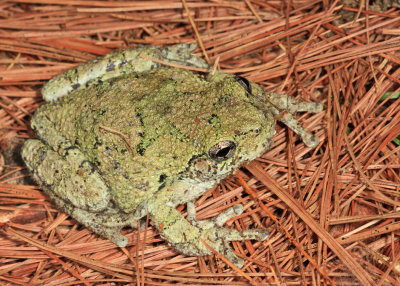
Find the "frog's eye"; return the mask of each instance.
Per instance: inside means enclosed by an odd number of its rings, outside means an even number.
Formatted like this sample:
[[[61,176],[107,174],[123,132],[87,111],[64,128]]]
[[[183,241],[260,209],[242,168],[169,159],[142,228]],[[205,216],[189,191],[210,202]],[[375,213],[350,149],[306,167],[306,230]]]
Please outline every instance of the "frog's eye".
[[[232,141],[221,141],[216,144],[210,148],[209,152],[209,156],[213,159],[218,162],[223,161],[233,156],[235,152],[236,148],[236,144]]]
[[[245,78],[244,77],[236,76],[235,78],[238,83],[244,88],[245,88],[246,91],[251,94],[252,90],[251,89],[251,85],[249,81]]]

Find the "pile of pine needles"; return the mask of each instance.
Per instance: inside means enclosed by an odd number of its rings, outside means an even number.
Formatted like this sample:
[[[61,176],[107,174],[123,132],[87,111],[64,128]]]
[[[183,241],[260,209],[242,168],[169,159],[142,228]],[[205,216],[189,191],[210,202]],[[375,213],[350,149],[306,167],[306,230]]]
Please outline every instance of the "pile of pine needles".
[[[0,285],[120,285],[130,283],[140,285],[319,285],[395,285],[400,283],[400,139],[400,10],[395,7],[371,8],[359,5],[357,0],[351,5],[319,0],[268,1],[256,0],[217,1],[136,1],[10,0],[0,2]],[[18,154],[24,140],[35,136],[29,126],[30,118],[37,107],[44,103],[40,95],[40,87],[50,78],[72,67],[115,50],[140,45],[169,45],[184,42],[197,42],[196,53],[226,73],[235,73],[256,82],[269,91],[289,94],[302,99],[324,103],[324,112],[317,114],[297,114],[301,124],[322,139],[316,149],[307,148],[291,131],[278,123],[273,148],[203,195],[196,203],[199,219],[210,218],[237,203],[245,205],[245,212],[226,225],[234,229],[267,228],[271,234],[265,242],[250,241],[233,243],[234,251],[247,261],[242,269],[234,268],[218,254],[199,258],[182,255],[166,244],[148,220],[146,228],[124,230],[130,241],[126,248],[119,248],[109,241],[94,234],[60,211],[30,178]],[[178,211],[186,212],[185,206],[179,206]]]

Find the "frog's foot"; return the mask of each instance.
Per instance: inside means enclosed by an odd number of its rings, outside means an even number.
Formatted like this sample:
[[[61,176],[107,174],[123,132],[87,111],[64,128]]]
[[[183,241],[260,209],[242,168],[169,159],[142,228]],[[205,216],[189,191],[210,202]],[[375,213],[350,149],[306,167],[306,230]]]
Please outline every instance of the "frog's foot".
[[[319,138],[311,134],[300,125],[297,120],[293,117],[292,113],[299,112],[304,112],[317,113],[323,111],[323,106],[321,103],[309,102],[302,101],[286,95],[271,93],[267,93],[267,97],[273,106],[272,110],[275,116],[277,116],[279,121],[283,123],[291,129],[302,138],[302,140],[308,147],[312,148],[316,147],[319,143]],[[281,113],[285,111],[289,111],[284,114]]]
[[[240,203],[229,208],[214,218],[205,220],[195,220],[196,215],[194,203],[189,202],[187,205],[188,215],[187,219],[195,226],[202,230],[200,231],[205,234],[203,240],[215,250],[221,254],[236,266],[240,268],[244,265],[244,260],[236,255],[230,246],[231,241],[257,240],[262,241],[268,237],[268,231],[261,229],[239,231],[222,227],[226,221],[243,213],[243,207]]]
[[[191,53],[196,49],[197,45],[194,43],[182,43],[176,45],[162,48],[161,51],[164,58],[170,62],[179,64],[187,66],[191,66],[201,68],[209,68],[209,65],[202,59]]]
[[[128,226],[135,228],[137,227],[137,223],[143,214],[133,213],[129,213],[129,214],[121,212],[117,209],[110,205],[108,208],[101,213],[95,213],[75,207],[56,196],[52,191],[46,192],[49,196],[61,210],[69,215],[97,234],[109,240],[114,243],[119,247],[125,247],[128,243],[128,238],[120,233],[122,228]]]
[[[319,137],[313,135],[301,126],[297,120],[295,119],[291,113],[286,113],[288,114],[284,114],[281,118],[277,119],[287,126],[297,134],[299,135],[306,146],[312,148],[316,147],[319,143],[320,142]]]
[[[269,232],[261,229],[240,231],[224,228],[223,225],[227,220],[240,214],[244,211],[241,205],[233,206],[213,219],[203,220],[195,220],[194,204],[188,202],[188,219],[192,221],[190,224],[174,207],[168,207],[168,204],[156,198],[149,207],[149,211],[152,219],[162,236],[176,249],[184,254],[192,256],[200,256],[213,254],[205,245],[202,240],[217,252],[225,257],[239,268],[243,266],[244,261],[235,254],[230,245],[230,241],[257,240],[261,241],[267,238]]]

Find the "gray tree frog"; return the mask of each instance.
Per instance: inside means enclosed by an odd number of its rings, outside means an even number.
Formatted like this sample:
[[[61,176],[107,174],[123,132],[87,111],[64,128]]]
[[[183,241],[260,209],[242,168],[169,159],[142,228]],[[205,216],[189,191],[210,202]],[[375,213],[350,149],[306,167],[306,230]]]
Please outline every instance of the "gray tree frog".
[[[243,266],[243,260],[236,256],[229,244],[235,240],[264,240],[269,232],[263,229],[239,231],[222,227],[227,220],[242,213],[243,205],[235,205],[214,218],[207,220],[196,220],[193,201],[237,168],[242,162],[254,159],[271,146],[275,128],[275,117],[299,134],[307,146],[315,147],[319,140],[303,129],[293,117],[292,113],[297,111],[322,112],[322,104],[302,102],[288,96],[266,92],[258,85],[243,78],[219,72],[205,76],[185,69],[163,66],[148,57],[181,64],[207,68],[207,63],[191,54],[195,45],[182,44],[170,47],[141,47],[115,52],[72,69],[50,80],[42,90],[43,98],[49,102],[38,109],[32,119],[31,125],[38,138],[27,140],[22,151],[22,157],[38,182],[59,208],[96,233],[123,247],[129,242],[119,231],[126,226],[137,226],[137,222],[148,213],[162,237],[173,247],[185,255],[198,256],[213,254],[200,240],[204,241],[239,267]],[[188,215],[186,219],[176,210],[176,206],[187,203]]]

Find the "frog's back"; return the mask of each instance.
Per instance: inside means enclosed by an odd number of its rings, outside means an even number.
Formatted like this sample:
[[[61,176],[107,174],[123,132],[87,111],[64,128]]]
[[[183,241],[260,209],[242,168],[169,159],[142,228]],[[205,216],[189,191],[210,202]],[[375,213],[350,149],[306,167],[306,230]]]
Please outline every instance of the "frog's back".
[[[128,75],[77,91],[54,102],[41,107],[39,112],[45,112],[55,126],[58,132],[62,134],[83,152],[109,186],[115,201],[122,202],[127,201],[126,206],[119,207],[128,212],[136,209],[138,205],[175,178],[185,169],[194,152],[192,144],[188,144],[190,135],[176,127],[170,119],[174,117],[172,106],[180,106],[179,102],[183,100],[184,92],[176,90],[176,81],[169,78],[169,71],[164,75],[161,68],[159,71],[152,71],[137,75]]]

